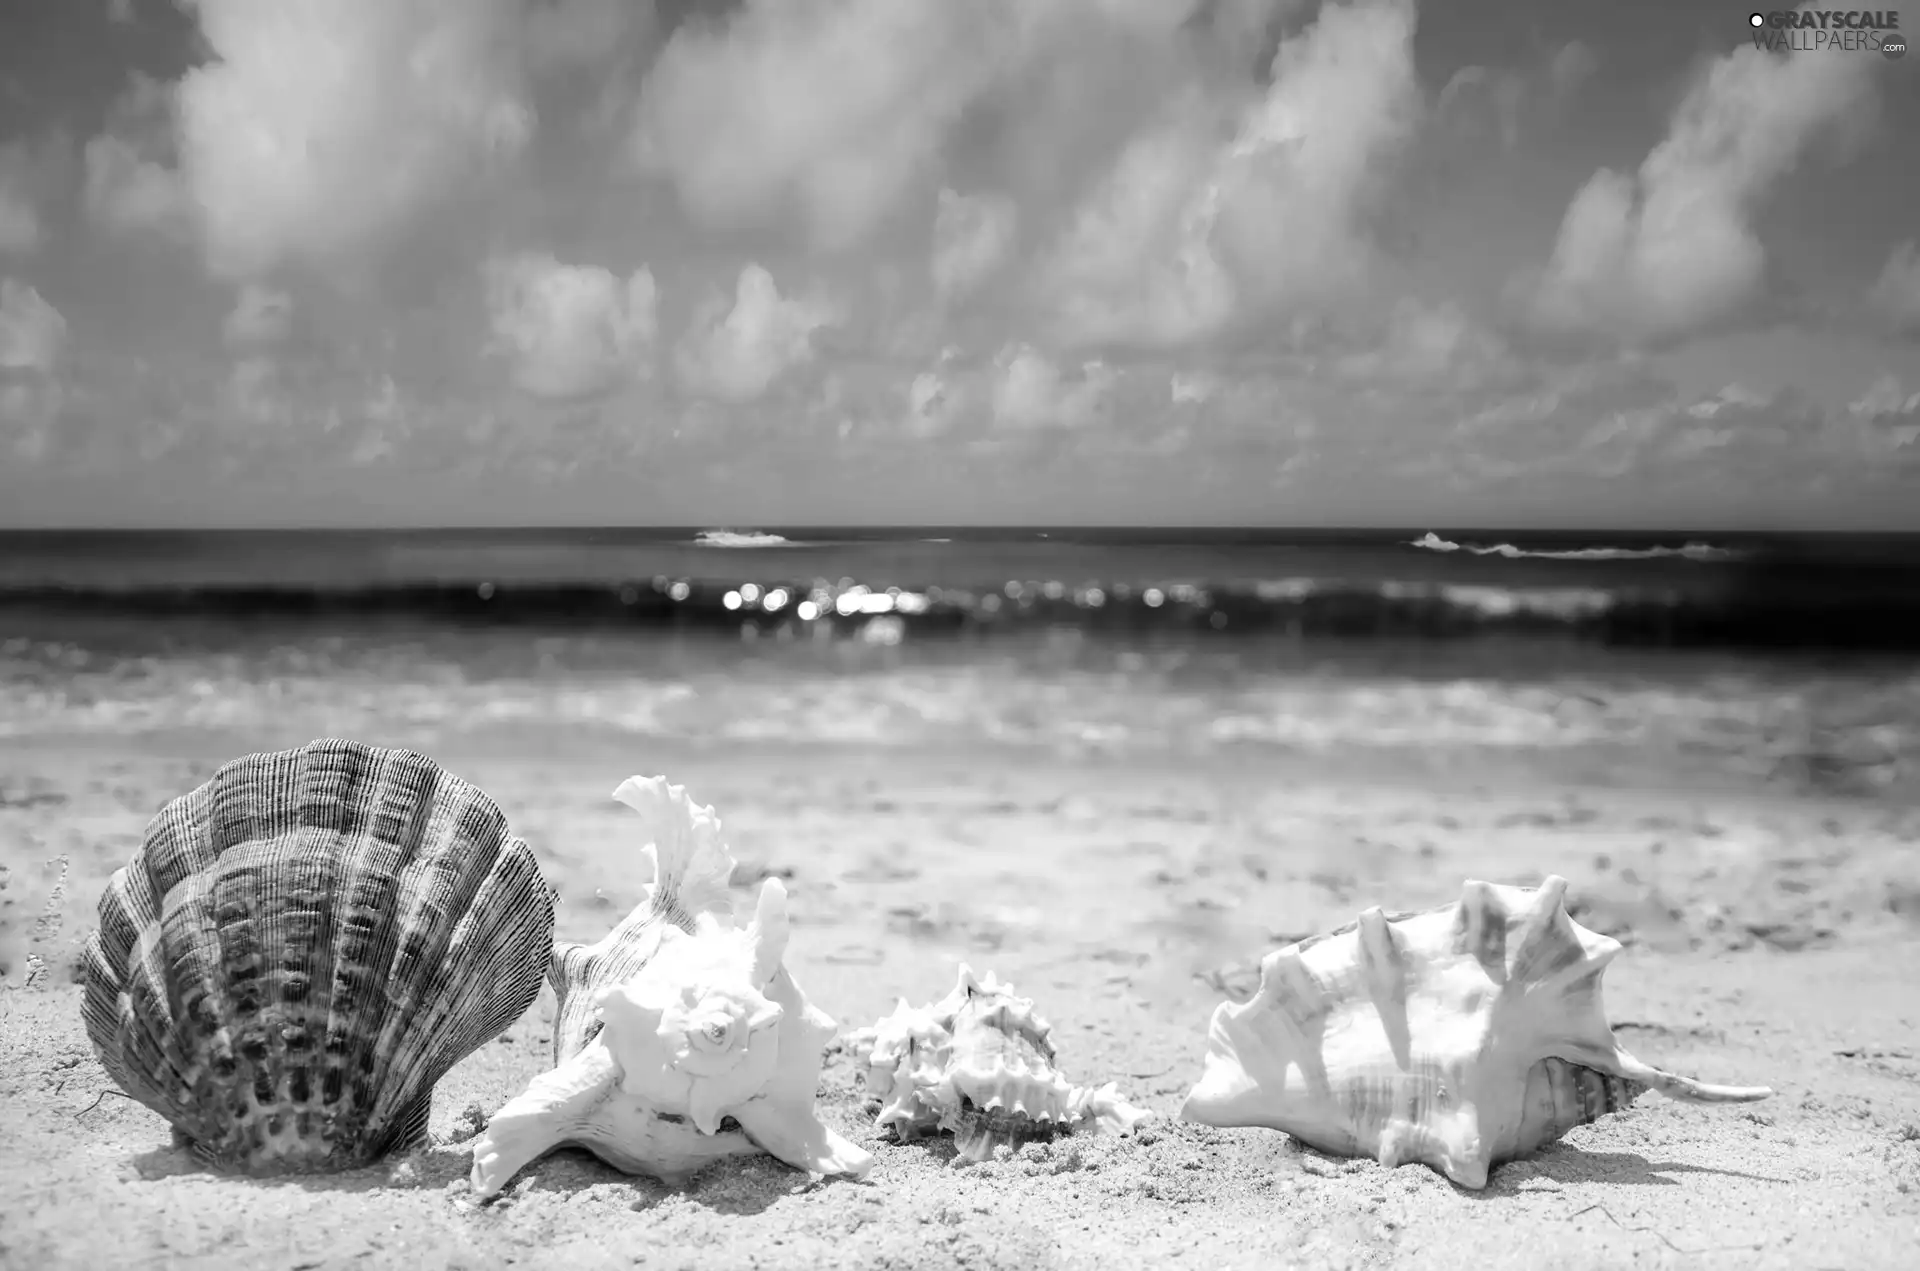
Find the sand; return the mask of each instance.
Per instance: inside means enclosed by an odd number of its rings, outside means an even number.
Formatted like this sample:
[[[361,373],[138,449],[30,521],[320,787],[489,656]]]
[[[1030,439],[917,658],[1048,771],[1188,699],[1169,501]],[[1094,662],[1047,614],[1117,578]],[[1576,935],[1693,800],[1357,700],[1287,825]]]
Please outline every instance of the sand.
[[[1896,803],[1729,789],[1705,794],[1545,782],[1535,773],[1409,773],[1347,760],[1181,769],[896,750],[659,751],[582,738],[474,737],[430,753],[496,796],[560,890],[562,936],[596,938],[640,895],[630,814],[607,795],[630,772],[666,772],[724,815],[744,886],[777,872],[793,895],[789,965],[812,998],[849,1028],[946,991],[961,960],[1011,979],[1052,1020],[1070,1076],[1113,1081],[1159,1116],[1127,1138],[1076,1137],[959,1167],[947,1141],[894,1145],[872,1130],[848,1055],[830,1050],[820,1101],[825,1118],[876,1155],[869,1180],[815,1182],[764,1157],[715,1166],[681,1189],[621,1174],[573,1150],[538,1161],[495,1202],[476,1206],[468,1185],[470,1106],[491,1112],[549,1063],[550,997],[451,1073],[436,1091],[432,1145],[369,1170],[319,1179],[257,1181],[215,1176],[175,1147],[161,1118],[112,1091],[80,1025],[74,965],[106,876],[130,854],[150,813],[236,754],[308,739],[192,733],[109,741],[41,737],[0,744],[0,954],[12,985],[0,998],[0,1264],[10,1267],[996,1267],[1865,1268],[1913,1266],[1920,1226],[1920,811]],[[1571,879],[1576,916],[1629,942],[1607,978],[1608,1008],[1623,1041],[1648,1061],[1714,1080],[1775,1087],[1765,1104],[1699,1109],[1649,1097],[1465,1192],[1426,1168],[1327,1158],[1271,1131],[1206,1129],[1176,1120],[1181,1095],[1199,1071],[1208,1014],[1266,949],[1348,919],[1370,902],[1405,909],[1450,900],[1466,876],[1527,883],[1550,871]]]

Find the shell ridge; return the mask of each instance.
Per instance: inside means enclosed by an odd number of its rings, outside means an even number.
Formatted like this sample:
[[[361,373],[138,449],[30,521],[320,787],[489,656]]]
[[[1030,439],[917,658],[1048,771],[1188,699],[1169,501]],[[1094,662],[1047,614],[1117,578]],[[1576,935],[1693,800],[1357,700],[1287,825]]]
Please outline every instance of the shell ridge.
[[[536,858],[524,840],[512,838],[506,851],[496,853],[483,882],[455,924],[432,967],[430,987],[412,1008],[391,1014],[377,1050],[375,1080],[379,1089],[397,1091],[405,1087],[390,1083],[395,1072],[407,1073],[427,1093],[461,1058],[502,1033],[530,1007],[538,995],[554,920]],[[391,1108],[376,1103],[376,1115],[392,1115]]]
[[[151,979],[161,962],[150,888],[124,866],[114,872],[101,900],[102,921],[85,946],[86,983],[82,1001],[82,1017],[90,1037],[112,1039],[113,1045],[101,1048],[102,1065],[123,1089],[163,1116],[182,1106],[176,1092],[186,1087],[187,1064],[177,1048],[164,1045],[172,1024],[171,1007],[164,992],[154,993]],[[155,1004],[150,1019],[142,1019],[132,1006],[136,996]],[[167,1080],[149,1082],[144,1074],[149,1068]],[[156,1061],[146,1066],[140,1061],[149,1054]]]
[[[372,1112],[373,1094],[368,1081],[375,1058],[369,1047],[377,1032],[372,1026],[386,1004],[388,975],[398,944],[397,909],[401,902],[406,848],[374,836],[370,822],[353,804],[352,791],[362,788],[372,767],[372,780],[379,782],[380,759],[323,749],[308,788],[341,786],[339,795],[325,795],[343,840],[339,872],[350,884],[338,917],[328,992],[328,1016],[323,1043],[321,1105],[345,1127],[340,1137],[355,1137]]]
[[[527,845],[507,832],[504,817],[476,802],[476,789],[450,780],[439,797],[442,803],[455,805],[428,821],[414,819],[407,832],[429,835],[403,874],[393,922],[397,942],[383,985],[389,1007],[381,1034],[375,1041],[375,1083],[382,1086],[397,1060],[415,1061],[419,1056],[395,1054],[398,1038],[411,1035],[424,1048],[439,1040],[438,1028],[475,989],[466,967],[475,929],[513,919],[515,907],[538,906],[531,893],[542,885]],[[505,896],[505,912],[480,900]],[[448,1045],[460,1045],[465,1039],[446,1038]],[[486,960],[484,948],[474,959]],[[492,1037],[475,1038],[476,1045]]]
[[[311,1093],[316,1013],[314,983],[327,984],[331,981],[332,904],[337,882],[325,832],[304,825],[294,830],[279,870],[267,869],[262,876],[265,892],[258,939],[267,959],[259,978],[268,1043],[269,1082],[277,1098],[303,1104]]]

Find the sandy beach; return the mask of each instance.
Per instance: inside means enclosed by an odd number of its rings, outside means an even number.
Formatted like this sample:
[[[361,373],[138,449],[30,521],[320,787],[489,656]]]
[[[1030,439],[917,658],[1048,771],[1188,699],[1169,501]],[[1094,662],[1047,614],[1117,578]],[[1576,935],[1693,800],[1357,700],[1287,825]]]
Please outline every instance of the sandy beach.
[[[736,887],[778,873],[792,890],[790,966],[811,997],[848,1029],[945,992],[960,961],[1012,980],[1052,1022],[1069,1076],[1118,1085],[1159,1116],[1128,1138],[1072,1137],[959,1167],[946,1140],[897,1146],[874,1131],[848,1054],[830,1049],[819,1100],[826,1119],[877,1157],[866,1182],[814,1182],[766,1157],[713,1167],[682,1189],[620,1174],[575,1150],[541,1160],[491,1204],[475,1205],[467,1179],[474,1112],[490,1113],[549,1063],[550,994],[437,1088],[430,1146],[371,1170],[321,1179],[254,1181],[216,1176],[174,1147],[162,1119],[110,1090],[80,1025],[75,964],[105,878],[129,856],[151,812],[239,753],[307,739],[187,733],[136,738],[12,739],[0,753],[0,843],[9,988],[0,1004],[1,1253],[9,1266],[810,1267],[1888,1267],[1906,1265],[1920,1235],[1920,821],[1910,804],[1735,791],[1705,795],[1360,769],[1326,760],[1179,768],[908,751],[683,749],[478,735],[431,753],[496,797],[560,891],[559,933],[594,939],[637,899],[645,879],[628,813],[607,796],[624,775],[663,772],[721,811],[739,864]],[[1572,879],[1575,916],[1629,943],[1607,978],[1609,1013],[1623,1041],[1648,1061],[1711,1080],[1773,1085],[1772,1101],[1727,1109],[1688,1108],[1650,1095],[1466,1193],[1426,1168],[1331,1159],[1265,1130],[1211,1130],[1174,1119],[1203,1056],[1205,1020],[1218,1000],[1250,987],[1253,960],[1278,944],[1345,921],[1370,902],[1408,908],[1447,901],[1466,877],[1529,883],[1550,871]]]

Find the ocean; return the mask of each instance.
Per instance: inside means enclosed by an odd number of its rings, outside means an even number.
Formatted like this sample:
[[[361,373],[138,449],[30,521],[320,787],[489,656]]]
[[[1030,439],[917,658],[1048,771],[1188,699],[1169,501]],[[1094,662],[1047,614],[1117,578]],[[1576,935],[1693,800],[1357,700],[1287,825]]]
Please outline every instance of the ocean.
[[[1623,779],[1789,781],[1883,795],[1910,787],[1920,740],[1920,537],[1530,533],[1421,527],[1372,531],[984,529],[685,529],[0,533],[0,737],[201,728],[425,742],[484,729],[582,731],[699,745],[988,746],[1139,760],[1370,753],[1434,767],[1472,757],[1578,766]]]

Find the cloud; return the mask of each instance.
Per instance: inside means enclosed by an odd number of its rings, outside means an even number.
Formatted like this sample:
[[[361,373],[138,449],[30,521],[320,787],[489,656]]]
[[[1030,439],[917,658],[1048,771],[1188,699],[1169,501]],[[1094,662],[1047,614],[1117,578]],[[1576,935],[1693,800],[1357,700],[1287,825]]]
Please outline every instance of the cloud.
[[[1859,116],[1873,99],[1873,58],[1775,54],[1745,45],[1715,60],[1677,107],[1664,140],[1647,155],[1636,176],[1603,168],[1581,189],[1567,209],[1550,262],[1542,275],[1524,284],[1536,322],[1549,331],[1603,335],[1631,343],[1655,341],[1690,332],[1725,317],[1754,294],[1764,279],[1766,259],[1751,222],[1756,210],[1817,137]]]
[[[831,250],[844,249],[879,227],[936,165],[943,143],[966,109],[986,92],[1016,52],[1027,20],[1008,4],[955,5],[948,0],[852,0],[835,4],[793,4],[785,0],[746,0],[725,22],[685,23],[672,35],[642,86],[633,149],[643,169],[669,180],[690,216],[704,223],[737,229],[795,216],[815,245]]]
[[[10,278],[0,279],[0,370],[14,371],[49,372],[54,368],[67,338],[66,319],[31,286]]]
[[[114,233],[133,234],[152,231],[178,237],[192,233],[192,208],[188,192],[175,168],[170,89],[164,83],[136,71],[109,113],[108,129],[88,142],[84,151],[84,207],[91,220]]]
[[[134,0],[108,0],[107,11],[109,22],[118,25],[129,25],[136,21]]]
[[[1114,371],[1101,361],[1087,361],[1076,376],[1064,376],[1058,367],[1031,345],[1009,345],[995,358],[991,399],[992,416],[996,424],[1013,429],[1080,428],[1098,421],[1108,412],[1115,381]]]
[[[1575,95],[1599,69],[1600,63],[1598,55],[1591,46],[1578,39],[1571,39],[1561,46],[1548,64],[1547,81],[1552,99],[1557,103],[1564,103]]]
[[[1437,385],[1466,393],[1511,383],[1519,375],[1519,362],[1502,339],[1479,323],[1457,302],[1431,303],[1405,296],[1392,308],[1378,344],[1341,356],[1335,364],[1339,373],[1357,380],[1427,386]]]
[[[1910,239],[1896,246],[1869,292],[1869,304],[1898,331],[1920,333],[1920,243]]]
[[[1598,70],[1599,58],[1590,46],[1575,38],[1561,45],[1545,63],[1501,69],[1478,64],[1461,67],[1449,79],[1435,99],[1434,118],[1441,126],[1480,133],[1489,114],[1505,151],[1518,147],[1525,126],[1558,121],[1580,90]]]
[[[43,244],[47,230],[42,213],[46,201],[64,182],[72,149],[66,138],[56,133],[33,145],[22,137],[0,145],[0,255],[31,253]]]
[[[1398,0],[1326,6],[1308,29],[1279,43],[1265,94],[1222,114],[1222,102],[1205,92],[1183,93],[1122,151],[1117,162],[1081,206],[1037,276],[1036,292],[1054,298],[1054,336],[1064,345],[1123,344],[1166,349],[1216,336],[1233,323],[1307,309],[1336,298],[1363,281],[1374,256],[1363,221],[1380,189],[1381,164],[1411,135],[1418,105],[1412,55],[1413,6]],[[1234,127],[1230,141],[1217,142],[1223,123]]]
[[[223,338],[229,347],[241,348],[278,343],[287,336],[291,323],[292,301],[286,293],[260,284],[248,283],[241,288],[234,306],[223,322]]]
[[[57,373],[68,334],[67,320],[31,286],[10,277],[0,279],[0,425],[4,425],[15,456],[33,461],[43,457],[50,447],[52,430],[65,400],[66,390]]]
[[[964,195],[948,188],[940,192],[934,229],[930,272],[937,296],[943,304],[963,299],[1005,262],[1014,248],[1018,222],[1017,207],[1011,198],[997,194]]]
[[[177,167],[153,155],[155,147],[112,130],[88,145],[90,205],[107,222],[128,227],[189,216],[214,274],[239,281],[291,266],[355,275],[400,235],[493,167],[516,157],[532,136],[533,123],[521,7],[513,0],[346,0],[324,5],[262,5],[249,0],[191,0],[210,57],[136,115],[164,106]]]
[[[540,398],[571,399],[601,393],[620,382],[651,377],[658,324],[656,288],[652,272],[643,265],[624,280],[605,268],[563,264],[549,253],[524,253],[492,259],[485,269],[490,321],[496,348],[512,358],[514,383],[524,391]]]
[[[736,405],[760,398],[784,373],[813,360],[812,334],[841,320],[838,308],[823,301],[782,298],[769,271],[755,263],[741,269],[731,307],[723,296],[717,296],[701,307],[674,353],[681,388],[693,396]]]

